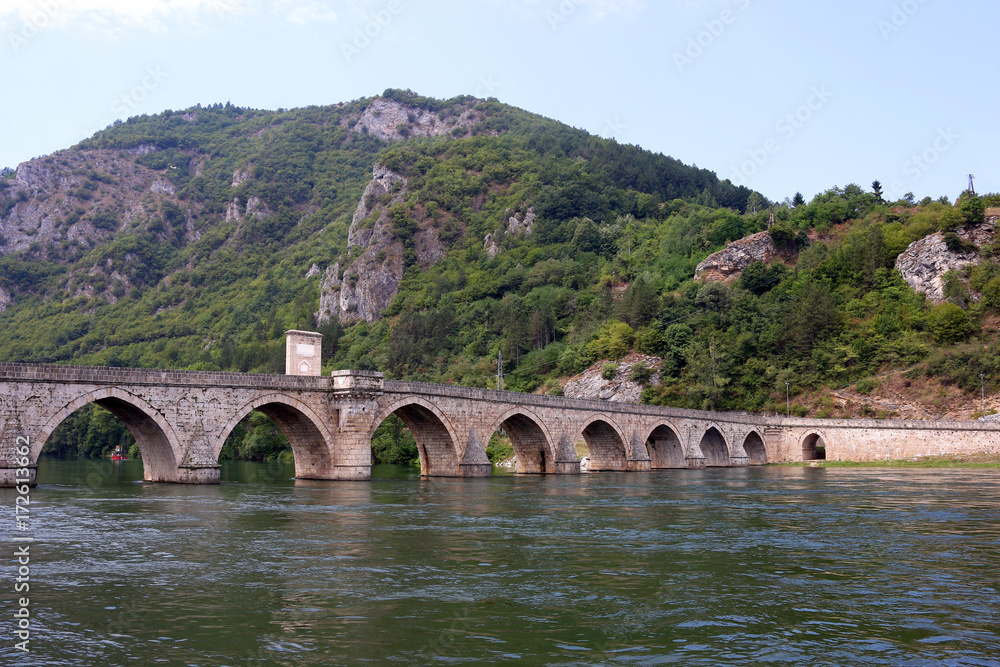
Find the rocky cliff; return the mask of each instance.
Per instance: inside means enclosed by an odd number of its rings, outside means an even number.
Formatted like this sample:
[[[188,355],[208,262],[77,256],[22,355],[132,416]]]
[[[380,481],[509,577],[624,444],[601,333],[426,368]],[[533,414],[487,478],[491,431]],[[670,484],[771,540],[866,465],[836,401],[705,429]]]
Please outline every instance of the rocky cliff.
[[[696,279],[710,281],[725,281],[738,278],[743,270],[753,262],[758,261],[769,263],[779,255],[768,231],[763,231],[733,242],[728,245],[723,249],[709,256],[696,267]]]
[[[616,372],[610,380],[605,380],[601,375],[606,361],[598,362],[579,375],[572,378],[565,383],[563,390],[565,396],[571,398],[641,404],[641,396],[644,385],[631,379],[633,367],[643,363],[651,372],[648,384],[656,385],[660,382],[659,371],[662,364],[662,358],[635,353],[629,355],[617,362]]]
[[[339,261],[325,271],[320,285],[320,307],[316,318],[322,323],[336,317],[342,322],[375,321],[388,306],[396,293],[404,272],[403,241],[394,235],[388,212],[392,205],[401,203],[406,190],[406,179],[382,165],[375,165],[371,182],[367,185],[353,216],[348,238],[349,253],[342,270]]]
[[[158,173],[134,162],[135,155],[156,150],[145,146],[138,146],[130,152],[105,150],[63,151],[20,164],[13,181],[0,181],[0,256],[26,250],[33,245],[52,251],[65,245],[88,249],[111,238],[120,230],[147,223],[158,215],[164,202],[176,200],[176,189]],[[192,229],[186,228],[181,231],[191,239]],[[185,222],[190,220],[192,211],[187,211]]]
[[[481,110],[459,107],[456,111],[445,115],[416,107],[404,105],[393,99],[378,98],[369,105],[353,128],[357,132],[368,132],[382,140],[397,141],[413,137],[429,137],[453,134],[459,129],[467,129],[486,117]]]
[[[500,252],[500,244],[504,237],[522,234],[527,235],[532,233],[536,217],[534,207],[529,207],[526,213],[520,218],[510,210],[504,211],[504,223],[494,231],[486,236],[484,240],[484,248],[491,259]]]
[[[944,302],[944,277],[950,271],[958,271],[971,264],[978,264],[980,260],[979,248],[993,242],[998,217],[994,215],[985,219],[983,225],[969,228],[961,227],[955,231],[955,236],[963,242],[964,247],[957,247],[953,241],[951,249],[944,233],[937,232],[912,243],[906,250],[897,257],[895,266],[909,286],[919,292],[926,294],[929,300],[935,303]]]
[[[444,255],[445,250],[434,228],[429,225],[419,226],[402,207],[407,188],[407,179],[382,165],[375,165],[371,182],[367,185],[353,216],[348,237],[349,252],[342,267],[339,261],[325,271],[320,285],[320,308],[316,315],[319,322],[327,322],[334,316],[345,323],[363,320],[370,322],[379,319],[396,295],[406,267],[407,247],[412,247],[412,261],[422,268],[430,266]],[[402,238],[390,213],[394,209],[397,215],[404,215],[413,226],[411,238]]]

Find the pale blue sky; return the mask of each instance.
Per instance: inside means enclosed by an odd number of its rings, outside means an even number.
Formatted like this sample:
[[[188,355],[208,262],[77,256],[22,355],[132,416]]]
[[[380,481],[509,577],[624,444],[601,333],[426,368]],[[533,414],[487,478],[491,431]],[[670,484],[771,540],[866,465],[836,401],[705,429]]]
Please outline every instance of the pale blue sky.
[[[891,193],[956,197],[974,172],[978,191],[1000,191],[997,65],[999,4],[992,0],[841,0],[834,2],[794,2],[773,0],[284,0],[4,0],[0,10],[0,63],[5,93],[0,110],[0,167],[72,145],[117,118],[218,102],[270,109],[335,103],[378,94],[388,87],[408,88],[434,98],[466,94],[488,96],[593,132],[697,164],[779,201],[799,190],[808,198],[832,186],[855,182],[867,187],[877,177]]]

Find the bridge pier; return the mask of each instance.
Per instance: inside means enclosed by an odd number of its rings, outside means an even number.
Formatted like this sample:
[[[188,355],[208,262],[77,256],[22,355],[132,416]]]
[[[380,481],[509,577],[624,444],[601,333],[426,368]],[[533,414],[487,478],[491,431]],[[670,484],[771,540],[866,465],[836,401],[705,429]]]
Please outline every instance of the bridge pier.
[[[651,472],[651,461],[648,459],[641,460],[632,459],[628,459],[626,463],[626,470],[630,472]]]
[[[11,488],[22,485],[26,483],[32,487],[37,485],[37,465],[30,465],[25,468],[0,467],[0,488]],[[22,474],[27,472],[27,478]]]
[[[685,458],[686,468],[691,469],[706,469],[706,460],[704,456],[699,457],[695,456],[689,456]]]
[[[331,475],[327,477],[309,477],[296,475],[296,479],[325,479],[341,481],[366,481],[371,479],[371,465],[336,465],[331,467]]]
[[[572,461],[554,461],[552,472],[554,474],[577,475],[581,474],[580,465],[580,460],[576,460]]]
[[[458,477],[466,478],[486,478],[492,476],[492,464],[488,462],[486,463],[463,463],[459,465]]]
[[[221,466],[217,464],[206,464],[200,465],[194,464],[178,466],[177,471],[177,477],[172,480],[167,480],[175,483],[186,484],[219,484],[221,476]]]

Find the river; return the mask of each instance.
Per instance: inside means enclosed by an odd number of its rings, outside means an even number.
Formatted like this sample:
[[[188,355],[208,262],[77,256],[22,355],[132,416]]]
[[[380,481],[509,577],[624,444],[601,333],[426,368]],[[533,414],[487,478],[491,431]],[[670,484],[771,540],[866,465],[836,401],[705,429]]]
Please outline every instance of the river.
[[[142,483],[141,463],[42,460],[31,501],[30,653],[13,648],[14,548],[5,538],[1,663],[23,665],[267,665],[524,663],[565,665],[738,664],[851,665],[1000,665],[1000,470],[885,469],[773,467],[529,477],[498,473],[491,479],[421,479],[414,468],[376,467],[372,482],[294,481],[291,465],[225,464],[220,485],[192,486]],[[9,507],[4,533],[13,536],[14,489],[2,489],[0,499]]]

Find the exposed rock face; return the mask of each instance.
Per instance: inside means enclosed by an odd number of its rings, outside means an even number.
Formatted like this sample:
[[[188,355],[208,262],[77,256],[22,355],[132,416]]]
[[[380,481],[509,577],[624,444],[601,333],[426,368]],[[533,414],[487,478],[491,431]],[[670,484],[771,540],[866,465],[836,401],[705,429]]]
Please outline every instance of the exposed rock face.
[[[737,278],[745,268],[755,261],[769,263],[779,254],[768,231],[762,231],[729,244],[723,249],[709,256],[696,267],[696,278],[708,281],[726,281]]]
[[[373,170],[373,179],[366,188],[353,217],[348,240],[349,248],[364,248],[361,254],[341,268],[339,262],[325,270],[320,287],[320,308],[316,315],[321,324],[335,316],[342,322],[366,321],[370,322],[378,319],[395,297],[405,268],[403,240],[396,236],[388,212],[390,207],[403,201],[406,190],[406,178],[381,165],[376,165]],[[417,265],[426,268],[442,257],[445,251],[435,231],[431,227],[416,230],[412,242]]]
[[[353,216],[348,238],[348,247],[357,246],[367,246],[372,238],[375,224],[384,216],[387,209],[393,204],[401,202],[406,185],[406,178],[381,165],[376,165],[373,170],[373,178],[366,188]],[[373,222],[372,218],[377,213],[381,216]]]
[[[0,313],[2,313],[9,307],[13,304],[13,299],[9,292],[2,288],[0,288]]]
[[[162,179],[157,180],[151,185],[150,190],[155,193],[159,193],[171,195],[176,195],[176,188],[170,183]]]
[[[610,380],[603,380],[602,372],[605,361],[598,362],[579,375],[569,380],[563,388],[564,396],[571,398],[597,400],[603,400],[611,402],[640,403],[643,386],[629,379],[634,365],[642,363],[653,371],[650,381],[651,384],[658,384],[660,379],[658,371],[662,364],[662,358],[639,354],[630,354],[618,362],[618,367],[614,378]]]
[[[251,179],[252,165],[248,165],[243,169],[238,169],[234,171],[231,187],[236,188]]]
[[[252,196],[248,199],[245,213],[245,217],[260,220],[273,214],[267,205],[257,196]]]
[[[466,128],[481,120],[481,113],[471,109],[466,110],[459,115],[453,115],[442,119],[437,113],[414,107],[406,106],[395,100],[378,98],[366,109],[353,129],[357,132],[370,132],[382,140],[395,141],[413,137],[421,137],[438,136],[451,133],[457,128]]]
[[[260,220],[273,214],[267,205],[257,196],[251,196],[247,201],[245,209],[241,212],[242,207],[239,198],[234,198],[227,208],[225,216],[225,221],[239,221],[245,219],[243,218]]]
[[[980,263],[980,255],[977,249],[964,252],[956,252],[949,249],[945,242],[943,233],[937,232],[913,243],[896,258],[895,266],[909,286],[916,291],[924,293],[931,302],[939,303],[944,301],[944,276],[950,271],[958,271],[968,265]],[[986,245],[994,240],[997,216],[990,216],[981,226],[969,228],[958,228],[955,233],[960,238],[977,246]]]
[[[522,233],[527,235],[532,233],[534,224],[536,217],[534,207],[530,207],[521,220],[515,215],[511,215],[511,210],[505,211],[505,217],[509,215],[500,227],[492,233],[488,234],[484,240],[484,247],[487,253],[491,258],[496,256],[500,252],[500,248],[499,244],[505,236]]]
[[[16,177],[0,186],[0,205],[9,204],[0,220],[0,255],[26,250],[33,242],[49,248],[63,241],[76,241],[86,249],[109,239],[120,229],[156,217],[155,212],[164,201],[176,201],[176,187],[158,173],[134,162],[117,151],[101,150],[68,150],[19,164]],[[152,146],[140,145],[126,151],[135,156],[156,151]]]

